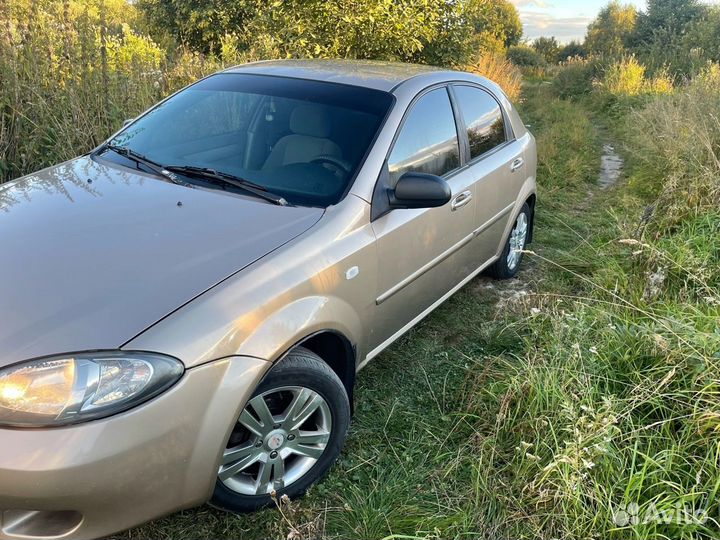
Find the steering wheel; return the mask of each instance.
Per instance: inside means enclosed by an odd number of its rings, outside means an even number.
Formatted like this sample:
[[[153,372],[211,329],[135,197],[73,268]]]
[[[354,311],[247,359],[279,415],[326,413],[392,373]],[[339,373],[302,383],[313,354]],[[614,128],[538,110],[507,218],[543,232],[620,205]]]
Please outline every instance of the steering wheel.
[[[346,174],[350,174],[352,170],[352,165],[348,161],[332,156],[320,156],[310,161],[312,163],[327,164],[334,166]]]

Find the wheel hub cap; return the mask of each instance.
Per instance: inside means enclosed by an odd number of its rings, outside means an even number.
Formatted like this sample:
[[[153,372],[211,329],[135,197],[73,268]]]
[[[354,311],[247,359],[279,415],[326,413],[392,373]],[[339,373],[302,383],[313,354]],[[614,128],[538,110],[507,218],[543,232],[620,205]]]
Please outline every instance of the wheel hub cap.
[[[265,440],[265,446],[270,450],[277,450],[281,448],[285,442],[286,438],[286,434],[283,430],[279,430],[270,433]]]

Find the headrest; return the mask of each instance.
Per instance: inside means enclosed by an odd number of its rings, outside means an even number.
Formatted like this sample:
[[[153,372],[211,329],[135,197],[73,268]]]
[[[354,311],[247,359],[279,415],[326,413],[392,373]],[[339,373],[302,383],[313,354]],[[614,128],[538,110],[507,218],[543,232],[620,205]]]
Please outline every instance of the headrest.
[[[302,105],[297,107],[292,111],[290,119],[290,130],[295,134],[310,136],[318,138],[327,138],[330,134],[331,128],[330,119],[326,109],[317,105]]]

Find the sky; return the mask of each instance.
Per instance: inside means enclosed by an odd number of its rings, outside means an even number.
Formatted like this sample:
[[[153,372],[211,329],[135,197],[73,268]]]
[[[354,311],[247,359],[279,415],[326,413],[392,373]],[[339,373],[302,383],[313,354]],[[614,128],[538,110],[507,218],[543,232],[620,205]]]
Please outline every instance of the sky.
[[[540,36],[554,36],[561,42],[566,43],[574,39],[580,40],[584,38],[588,24],[594,19],[602,7],[606,5],[609,0],[511,0],[519,10],[524,27],[525,38],[531,40]],[[624,0],[624,3],[630,3],[641,9],[645,8],[645,0]],[[706,3],[718,3],[718,0],[707,0]]]

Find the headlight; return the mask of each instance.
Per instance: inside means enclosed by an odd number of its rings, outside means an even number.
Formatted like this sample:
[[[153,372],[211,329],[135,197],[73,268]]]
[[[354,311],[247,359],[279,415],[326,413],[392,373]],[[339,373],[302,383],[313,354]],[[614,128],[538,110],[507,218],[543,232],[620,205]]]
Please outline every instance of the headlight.
[[[131,408],[159,394],[178,381],[184,371],[183,365],[176,359],[162,355],[147,353],[102,352],[80,354],[35,360],[0,369],[0,425],[18,427],[60,426],[105,417]]]

